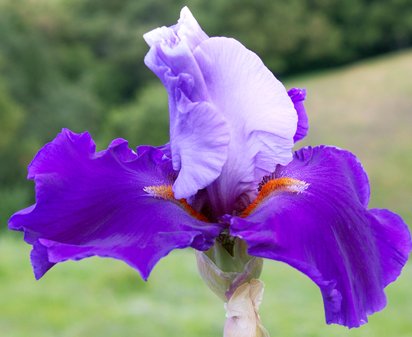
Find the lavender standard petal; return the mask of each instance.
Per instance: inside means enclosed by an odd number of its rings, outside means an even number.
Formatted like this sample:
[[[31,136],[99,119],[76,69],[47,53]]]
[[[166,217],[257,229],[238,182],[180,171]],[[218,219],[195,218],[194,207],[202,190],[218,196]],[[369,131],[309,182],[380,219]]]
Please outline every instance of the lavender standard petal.
[[[237,199],[243,194],[253,193],[255,184],[265,175],[273,171],[276,164],[287,164],[291,159],[291,151],[297,120],[295,111],[284,87],[264,65],[258,56],[233,39],[221,38],[211,38],[199,45],[195,51],[195,55],[198,63],[205,73],[205,79],[211,100],[228,122],[230,129],[231,140],[229,146],[228,157],[221,174],[218,178],[208,189],[212,207],[218,215],[231,212],[239,207],[236,203]]]
[[[176,171],[180,171],[174,186],[174,191],[177,198],[187,198],[193,195],[199,190],[207,186],[219,176],[227,157],[228,146],[230,139],[229,129],[226,122],[214,105],[210,103],[202,72],[197,63],[193,54],[193,49],[200,42],[207,37],[191,15],[182,11],[182,16],[178,24],[169,28],[163,27],[145,34],[145,39],[151,47],[145,58],[145,63],[160,79],[168,91],[169,99],[170,123],[170,148],[173,167]]]
[[[174,175],[170,162],[159,149],[146,147],[140,156],[129,149],[126,141],[120,139],[113,141],[106,151],[95,152],[95,145],[88,133],[76,134],[68,130],[64,130],[53,141],[40,150],[29,167],[29,178],[34,179],[36,186],[36,204],[13,215],[9,222],[9,229],[24,231],[26,241],[33,246],[31,258],[36,277],[40,278],[53,264],[70,259],[79,259],[94,255],[119,259],[124,261],[139,271],[145,280],[156,262],[174,249],[189,247],[205,251],[213,244],[213,240],[220,230],[219,225],[203,222],[191,216],[176,202],[153,197],[144,191],[145,186],[172,184]]]
[[[284,87],[263,64],[258,56],[233,39],[219,38],[198,38],[200,32],[193,34],[196,39],[180,32],[187,31],[183,22],[178,27],[174,26],[168,29],[163,27],[161,33],[157,30],[148,35],[151,48],[145,59],[146,64],[161,79],[169,94],[171,137],[171,151],[174,168],[180,171],[174,187],[177,197],[189,197],[197,191],[213,183],[209,191],[211,207],[217,215],[232,211],[236,206],[235,201],[243,194],[251,192],[251,186],[264,175],[272,171],[276,163],[287,164],[292,158],[293,137],[296,131],[297,123],[296,113]],[[200,30],[200,26],[191,24],[195,30]]]
[[[397,278],[406,262],[411,248],[411,238],[407,227],[400,217],[387,210],[367,210],[369,187],[366,175],[357,159],[349,152],[330,147],[305,148],[297,152],[293,161],[288,165],[277,169],[273,178],[287,177],[300,180],[308,184],[305,190],[298,192],[281,190],[275,191],[268,197],[246,218],[234,217],[231,222],[231,234],[245,240],[249,246],[249,254],[286,262],[307,275],[320,287],[323,296],[327,323],[338,323],[352,328],[367,322],[367,315],[383,309],[386,303],[384,287]]]
[[[198,23],[191,13],[188,7],[184,7],[181,11],[179,20],[176,24],[170,27],[166,27],[164,26],[153,30],[143,35],[146,42],[150,47],[155,44],[159,41],[162,40],[172,45],[177,44],[182,41],[192,50],[203,41],[209,37],[203,31]]]

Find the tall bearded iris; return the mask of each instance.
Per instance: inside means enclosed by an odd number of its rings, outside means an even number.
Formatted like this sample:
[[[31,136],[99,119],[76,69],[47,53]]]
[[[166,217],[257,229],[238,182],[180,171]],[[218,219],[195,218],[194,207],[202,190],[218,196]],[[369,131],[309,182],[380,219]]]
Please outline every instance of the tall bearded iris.
[[[227,302],[228,320],[225,326],[225,336],[255,336],[266,333],[260,322],[257,310],[261,300],[262,287],[258,279],[262,258],[283,261],[305,274],[319,286],[323,297],[327,322],[356,327],[366,322],[367,316],[385,307],[384,288],[398,277],[411,249],[410,233],[399,216],[385,209],[368,209],[369,185],[367,176],[358,160],[350,152],[329,146],[307,147],[292,153],[293,145],[307,134],[308,124],[303,102],[307,93],[300,89],[286,90],[256,55],[234,39],[207,36],[185,7],[177,25],[155,29],[144,36],[150,48],[144,62],[160,79],[168,92],[170,119],[170,142],[161,147],[140,146],[133,152],[124,139],[115,139],[105,151],[96,152],[94,143],[88,133],[77,134],[65,129],[54,140],[43,147],[30,164],[28,177],[36,183],[36,204],[13,215],[9,222],[10,229],[24,231],[25,241],[33,246],[31,260],[36,278],[42,277],[54,264],[71,259],[76,260],[95,255],[123,260],[138,271],[145,280],[156,263],[173,249],[191,247],[198,250],[199,269],[209,286]],[[247,322],[239,333],[239,318]]]

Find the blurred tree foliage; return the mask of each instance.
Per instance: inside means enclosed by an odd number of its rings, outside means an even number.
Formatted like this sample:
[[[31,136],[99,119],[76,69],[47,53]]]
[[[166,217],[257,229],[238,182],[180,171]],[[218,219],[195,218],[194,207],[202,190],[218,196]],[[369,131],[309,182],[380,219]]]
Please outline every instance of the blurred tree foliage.
[[[129,139],[132,146],[142,143],[160,144],[167,140],[167,100],[162,88],[157,84],[152,84],[155,77],[144,65],[143,60],[148,49],[142,38],[143,33],[160,25],[174,23],[182,6],[187,3],[209,35],[233,36],[260,55],[266,64],[274,73],[284,75],[338,65],[371,55],[410,46],[412,42],[412,8],[410,0],[291,0],[287,1],[275,0],[188,0],[0,0],[0,200],[5,200],[4,194],[22,196],[19,192],[8,193],[19,183],[23,184],[27,164],[38,149],[64,127],[77,131],[89,130],[104,147],[111,138],[122,137]]]

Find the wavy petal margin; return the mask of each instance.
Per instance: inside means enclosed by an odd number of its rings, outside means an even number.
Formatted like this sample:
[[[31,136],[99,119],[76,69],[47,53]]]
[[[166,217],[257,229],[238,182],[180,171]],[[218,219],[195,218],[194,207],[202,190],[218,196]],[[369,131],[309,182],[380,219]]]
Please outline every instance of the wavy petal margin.
[[[298,116],[297,130],[294,136],[294,141],[295,143],[305,138],[309,130],[309,123],[308,118],[305,107],[303,102],[305,101],[306,97],[306,90],[298,88],[293,88],[288,91],[288,94],[291,99],[293,103]]]
[[[88,133],[77,134],[65,129],[54,140],[43,147],[30,164],[28,178],[35,180],[36,190],[36,204],[13,215],[9,221],[9,229],[25,232],[25,241],[33,246],[31,257],[34,272],[37,279],[43,276],[54,264],[71,259],[76,260],[95,255],[120,259],[139,271],[143,278],[147,279],[154,265],[173,249],[191,247],[200,250],[208,250],[221,229],[219,225],[198,220],[189,214],[178,202],[154,197],[143,190],[148,186],[171,185],[175,176],[169,159],[159,150],[155,148],[145,147],[139,155],[129,149],[125,140],[115,139],[105,151],[95,152],[95,144]]]
[[[397,278],[406,262],[411,248],[411,237],[407,226],[399,216],[387,210],[367,209],[369,194],[369,186],[367,176],[356,157],[349,152],[331,147],[321,146],[313,148],[305,148],[297,151],[293,161],[285,167],[278,166],[273,178],[291,178],[305,183],[306,188],[279,189],[263,200],[250,215],[244,218],[234,216],[231,220],[231,234],[245,240],[249,247],[249,254],[285,262],[304,273],[319,286],[323,296],[327,323],[336,323],[350,327],[357,327],[367,322],[367,316],[384,308],[386,300],[383,288]]]

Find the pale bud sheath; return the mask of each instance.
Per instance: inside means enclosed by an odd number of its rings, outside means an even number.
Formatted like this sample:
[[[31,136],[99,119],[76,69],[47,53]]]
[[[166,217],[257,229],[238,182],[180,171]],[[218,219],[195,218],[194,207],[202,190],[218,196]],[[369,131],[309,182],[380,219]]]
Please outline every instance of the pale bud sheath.
[[[227,319],[226,320],[224,330],[224,337],[269,337],[269,335],[265,328],[262,326],[258,312],[263,296],[263,283],[256,279],[254,279],[249,282],[245,283],[238,287],[229,300],[225,305]]]
[[[262,270],[263,262],[260,258],[252,257],[247,254],[247,245],[241,240],[237,239],[233,243],[231,254],[218,242],[207,252],[196,252],[197,261],[199,272],[202,278],[211,290],[225,302],[226,317],[226,321],[224,329],[224,337],[269,337],[268,333],[261,323],[258,312],[263,296],[263,283],[257,279],[260,275]]]

